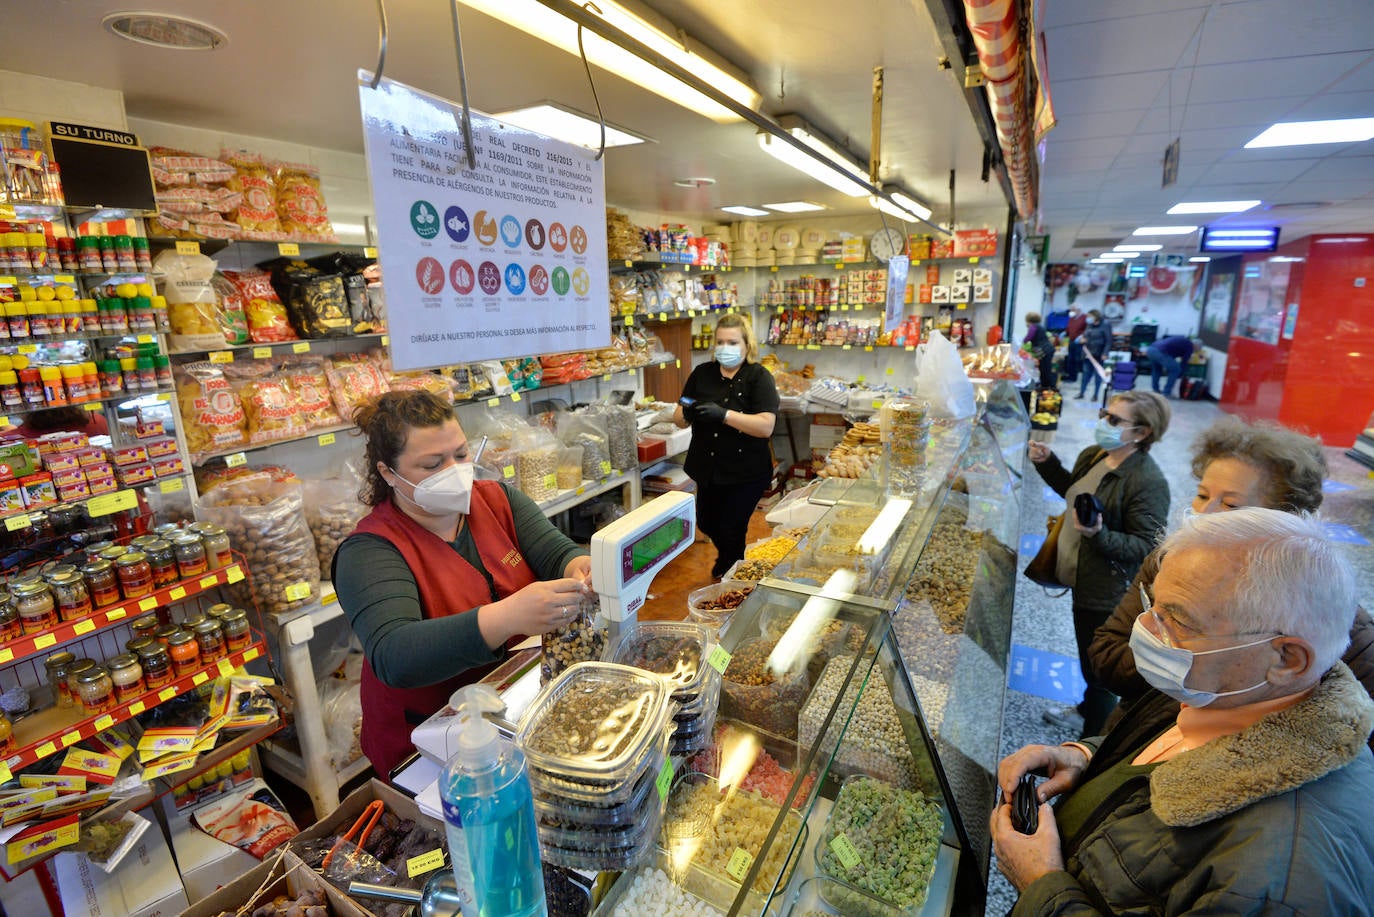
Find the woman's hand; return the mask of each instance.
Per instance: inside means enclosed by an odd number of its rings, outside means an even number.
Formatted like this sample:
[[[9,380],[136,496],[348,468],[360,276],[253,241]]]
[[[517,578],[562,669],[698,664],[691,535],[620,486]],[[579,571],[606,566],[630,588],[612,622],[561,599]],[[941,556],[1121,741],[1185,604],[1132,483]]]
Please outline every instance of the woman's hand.
[[[1052,451],[1048,445],[1042,442],[1034,441],[1030,441],[1027,448],[1028,456],[1032,462],[1037,464],[1045,462],[1052,455]]]
[[[1075,788],[1087,767],[1088,759],[1082,749],[1072,746],[1028,745],[1002,760],[998,768],[998,783],[1005,799],[1012,799],[1022,775],[1032,772],[1042,772],[1049,777],[1037,787],[1037,796],[1040,802],[1046,802],[1058,795]]]
[[[1092,527],[1084,527],[1079,520],[1075,511],[1071,516],[1075,529],[1079,532],[1082,537],[1087,538],[1093,537],[1103,529],[1103,518],[1102,514],[1098,514]]]
[[[567,624],[576,612],[584,594],[588,591],[580,578],[566,578],[535,582],[499,601],[483,606],[479,609],[479,628],[489,647],[495,650],[513,636],[519,634],[533,635],[547,633]]]
[[[565,569],[565,577],[580,580],[589,590],[591,587],[592,570],[590,556],[586,555],[581,555],[570,561]]]

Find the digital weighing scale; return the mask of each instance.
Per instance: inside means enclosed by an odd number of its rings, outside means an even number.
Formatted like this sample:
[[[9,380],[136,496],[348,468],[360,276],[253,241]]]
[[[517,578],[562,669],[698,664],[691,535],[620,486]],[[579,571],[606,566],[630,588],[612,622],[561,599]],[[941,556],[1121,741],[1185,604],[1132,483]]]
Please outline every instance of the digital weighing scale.
[[[695,541],[695,495],[672,491],[653,499],[594,533],[590,545],[593,590],[599,595],[601,614],[609,621],[608,640],[614,642],[620,631],[632,625],[646,598],[655,575]],[[501,694],[507,711],[494,721],[504,731],[512,735],[521,716],[540,691],[539,666],[535,664]],[[410,736],[423,758],[440,767],[446,762],[446,734],[455,714],[447,706],[414,730]]]

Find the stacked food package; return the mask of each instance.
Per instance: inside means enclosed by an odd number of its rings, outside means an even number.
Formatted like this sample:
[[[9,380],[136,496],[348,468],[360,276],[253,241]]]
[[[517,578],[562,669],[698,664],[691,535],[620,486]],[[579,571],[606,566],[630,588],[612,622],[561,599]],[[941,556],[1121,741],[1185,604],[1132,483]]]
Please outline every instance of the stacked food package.
[[[673,729],[670,753],[675,756],[695,753],[708,745],[711,739],[720,692],[720,675],[706,662],[710,644],[709,632],[703,625],[689,623],[642,622],[637,627],[623,631],[608,655],[610,661],[661,675],[672,684],[672,700],[678,707],[672,715]]]

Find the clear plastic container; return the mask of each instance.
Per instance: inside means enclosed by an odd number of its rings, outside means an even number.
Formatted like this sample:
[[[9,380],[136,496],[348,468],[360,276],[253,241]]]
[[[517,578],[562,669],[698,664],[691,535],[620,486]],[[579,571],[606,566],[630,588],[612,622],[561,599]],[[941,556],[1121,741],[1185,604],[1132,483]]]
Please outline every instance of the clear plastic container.
[[[602,871],[630,869],[652,853],[662,822],[663,805],[652,805],[641,824],[632,828],[625,837],[630,843],[618,845],[591,840],[585,846],[564,847],[545,837],[544,829],[540,829],[540,852],[543,859],[556,865],[577,869]],[[578,839],[588,838],[594,835],[581,834]]]
[[[546,796],[535,792],[535,809],[541,825],[548,823],[554,826],[563,826],[570,823],[591,826],[612,826],[632,824],[641,818],[650,793],[657,793],[656,786],[657,775],[662,765],[661,757],[654,766],[649,767],[632,785],[631,794],[625,801],[610,805],[579,804],[570,800]]]
[[[665,731],[640,766],[625,779],[617,783],[597,783],[531,768],[531,780],[536,797],[554,803],[567,802],[574,806],[596,806],[613,807],[628,801],[638,790],[640,781],[647,778],[655,781],[668,755],[670,735]]]
[[[720,709],[721,714],[789,738],[795,738],[797,733],[797,717],[809,690],[809,680],[805,666],[799,666],[779,678],[767,668],[767,659],[777,641],[765,638],[755,638],[744,642],[737,647],[723,676]]]
[[[693,866],[676,868],[667,854],[657,850],[652,857],[618,878],[591,917],[643,917],[648,905],[661,914],[666,906],[676,906],[680,912],[724,917],[739,892],[739,884],[729,879],[721,879]],[[664,874],[671,884],[669,900],[663,901],[656,895],[649,898],[637,898],[635,892],[637,879],[644,883],[656,873]],[[775,904],[765,908],[763,897],[750,893],[740,913],[763,914],[767,917],[778,917],[779,909]]]
[[[688,594],[688,620],[708,627],[713,635],[730,620],[736,610],[754,590],[756,583],[726,579],[720,582],[699,588]]]
[[[655,621],[639,623],[622,631],[614,645],[607,650],[607,660],[660,675],[668,681],[673,692],[672,699],[681,704],[689,705],[697,701],[714,672],[706,663],[711,635],[705,626],[692,623]]]
[[[814,684],[827,664],[832,658],[845,652],[853,630],[847,622],[832,618],[820,628],[818,633],[811,634],[807,641],[807,674]],[[773,604],[764,610],[761,616],[760,628],[765,637],[774,640],[780,640],[797,617],[798,611],[792,608]]]
[[[833,915],[837,917],[902,917],[903,912],[881,900],[847,883],[826,876],[819,876],[802,881],[790,900],[786,917],[813,917],[817,915]]]
[[[723,718],[717,718],[711,745],[688,761],[688,768],[718,778],[722,760],[731,761],[737,756],[745,756],[753,761],[748,772],[735,780],[740,789],[755,791],[780,806],[785,803],[797,779],[796,770],[800,756],[797,742],[743,723]],[[807,774],[791,802],[792,808],[805,809],[815,786],[814,777]]]

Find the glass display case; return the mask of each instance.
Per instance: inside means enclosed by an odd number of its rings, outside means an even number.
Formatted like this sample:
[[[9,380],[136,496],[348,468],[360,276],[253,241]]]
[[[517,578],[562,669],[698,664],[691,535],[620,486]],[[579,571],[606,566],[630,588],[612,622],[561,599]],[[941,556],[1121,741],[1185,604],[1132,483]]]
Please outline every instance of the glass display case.
[[[639,890],[667,882],[734,914],[945,914],[983,911],[990,854],[987,818],[991,809],[1010,641],[1020,489],[1006,458],[1023,454],[1028,419],[1010,385],[990,388],[976,420],[932,423],[918,477],[905,479],[896,496],[881,466],[862,479],[826,488],[827,512],[756,587],[721,631],[712,661],[722,672],[720,708],[711,745],[678,764],[655,859],[620,879],[597,914],[631,913]]]

